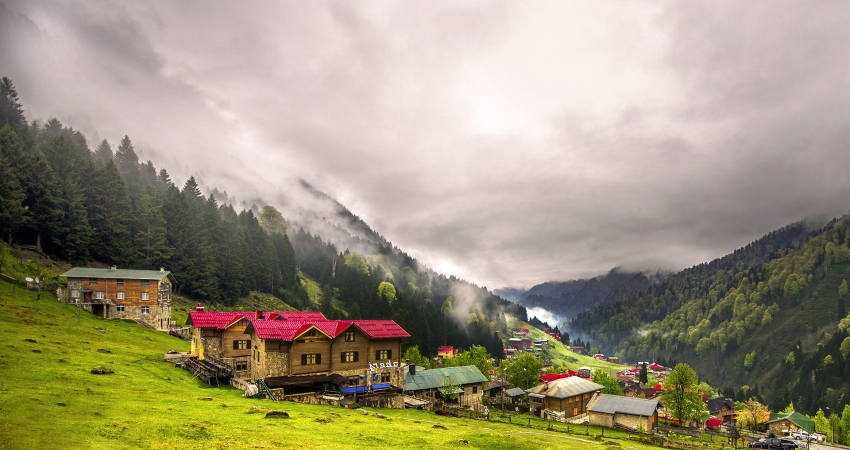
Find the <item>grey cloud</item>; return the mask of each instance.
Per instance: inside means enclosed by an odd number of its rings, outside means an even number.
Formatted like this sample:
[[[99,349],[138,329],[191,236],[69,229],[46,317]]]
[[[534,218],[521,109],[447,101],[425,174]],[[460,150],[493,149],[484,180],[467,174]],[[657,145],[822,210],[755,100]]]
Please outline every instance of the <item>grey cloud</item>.
[[[0,73],[14,79],[31,119],[54,116],[85,133],[116,142],[127,133],[142,152],[178,180],[203,173],[201,182],[250,203],[270,202],[318,227],[337,206],[304,193],[297,181],[301,177],[338,199],[394,243],[433,267],[494,288],[597,275],[617,266],[636,269],[678,269],[718,257],[778,227],[805,217],[830,218],[850,209],[848,133],[850,7],[841,2],[794,3],[682,2],[635,4],[630,11],[614,4],[517,3],[311,2],[239,3],[178,2],[86,3],[8,2],[0,8]]]

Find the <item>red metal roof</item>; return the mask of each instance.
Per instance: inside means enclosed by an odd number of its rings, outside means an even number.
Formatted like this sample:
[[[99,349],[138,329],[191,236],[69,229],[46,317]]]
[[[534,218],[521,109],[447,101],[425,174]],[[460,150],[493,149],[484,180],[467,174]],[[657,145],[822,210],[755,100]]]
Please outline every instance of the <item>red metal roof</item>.
[[[546,382],[551,382],[559,379],[566,378],[579,375],[578,373],[568,369],[568,373],[550,374],[544,374],[539,377],[540,380]]]
[[[441,346],[438,348],[438,352],[451,352],[453,351],[453,347],[451,346]]]
[[[234,312],[195,311],[190,311],[187,323],[197,328],[212,328],[223,329],[230,324],[230,323],[243,317],[247,314],[252,314],[254,313]]]
[[[191,311],[189,315],[189,324],[199,328],[212,328],[223,329],[244,317],[249,319],[252,327],[257,333],[259,338],[270,339],[291,340],[306,332],[314,327],[327,336],[334,338],[353,325],[360,329],[368,336],[373,339],[397,338],[410,337],[408,333],[392,320],[329,320],[320,312],[263,312],[265,319],[257,319],[257,312],[231,312]]]

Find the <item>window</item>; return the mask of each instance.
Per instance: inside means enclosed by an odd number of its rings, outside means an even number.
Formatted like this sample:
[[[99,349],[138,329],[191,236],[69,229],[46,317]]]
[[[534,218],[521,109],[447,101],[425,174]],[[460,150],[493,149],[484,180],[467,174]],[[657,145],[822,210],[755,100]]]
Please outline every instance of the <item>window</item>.
[[[358,362],[359,358],[359,356],[358,352],[353,351],[349,351],[347,352],[342,352],[341,355],[341,361],[342,363],[353,362]]]
[[[316,365],[321,364],[321,354],[302,354],[301,357],[301,365]]]
[[[149,287],[150,281],[151,280],[141,280],[141,286],[144,287]]]
[[[148,300],[149,300],[149,293],[147,292],[141,292],[141,300],[145,301]]]
[[[360,384],[359,381],[359,376],[355,376],[349,376],[348,379],[348,385],[351,386],[357,386]]]
[[[578,408],[576,407],[577,408],[573,408],[573,416],[577,416],[578,414]]]
[[[380,376],[380,382],[383,383],[388,383],[390,382],[391,374],[389,373],[381,373]]]
[[[316,329],[312,329],[303,334],[304,337],[317,337],[319,334],[317,330]]]
[[[124,284],[124,280],[122,279],[116,279],[116,282],[118,286],[123,286]]]
[[[125,293],[122,291],[118,291],[116,295],[116,299],[119,300],[125,300]]]
[[[251,344],[251,340],[234,340],[233,343],[233,349],[236,350],[241,350],[250,349]]]
[[[96,299],[100,300],[104,299],[104,292],[102,291],[95,291],[93,294],[93,298]]]
[[[478,390],[478,387],[477,386],[473,386],[472,388],[472,392],[473,394],[477,394]]]
[[[125,312],[125,306],[123,305],[117,305],[115,308],[116,312],[121,313]]]
[[[259,351],[257,347],[258,346],[254,346],[254,357],[256,362],[259,362],[260,360]]]
[[[378,350],[377,349],[375,358],[378,360],[391,359],[392,357],[392,350]]]
[[[246,361],[237,361],[235,364],[235,370],[237,371],[241,371],[248,370],[248,362]]]
[[[141,309],[141,313],[144,314],[149,314],[150,312],[150,307],[148,306],[142,306]]]
[[[345,342],[354,342],[355,340],[355,332],[353,331],[346,331],[345,334]]]
[[[90,278],[89,280],[89,284],[92,285],[97,285],[98,283],[98,279],[94,278]]]

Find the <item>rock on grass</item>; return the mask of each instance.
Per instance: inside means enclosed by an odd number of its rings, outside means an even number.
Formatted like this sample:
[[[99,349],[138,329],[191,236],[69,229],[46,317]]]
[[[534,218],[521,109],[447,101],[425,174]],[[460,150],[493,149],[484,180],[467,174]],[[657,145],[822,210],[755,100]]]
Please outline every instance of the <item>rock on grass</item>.
[[[266,413],[265,418],[290,418],[289,414],[285,411],[281,410],[273,410]]]

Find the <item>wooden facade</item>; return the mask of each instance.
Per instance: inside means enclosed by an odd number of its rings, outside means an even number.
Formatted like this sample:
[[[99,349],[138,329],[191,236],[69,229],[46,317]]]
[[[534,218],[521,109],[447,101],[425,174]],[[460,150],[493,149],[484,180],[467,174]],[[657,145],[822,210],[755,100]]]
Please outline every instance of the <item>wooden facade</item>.
[[[174,325],[171,319],[171,302],[172,288],[175,280],[171,273],[162,269],[158,271],[118,269],[113,267],[109,269],[81,268],[74,268],[63,274],[67,281],[67,286],[57,290],[58,297],[65,302],[75,304],[97,316],[105,318],[121,318],[135,320],[158,330],[170,330]]]

